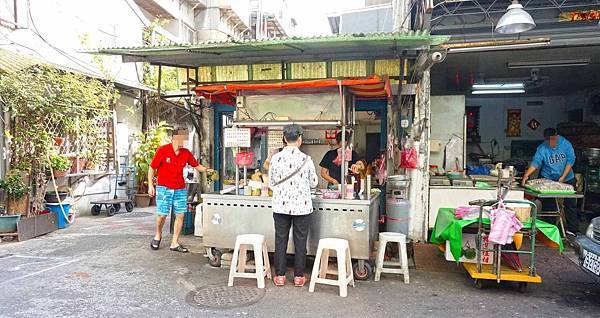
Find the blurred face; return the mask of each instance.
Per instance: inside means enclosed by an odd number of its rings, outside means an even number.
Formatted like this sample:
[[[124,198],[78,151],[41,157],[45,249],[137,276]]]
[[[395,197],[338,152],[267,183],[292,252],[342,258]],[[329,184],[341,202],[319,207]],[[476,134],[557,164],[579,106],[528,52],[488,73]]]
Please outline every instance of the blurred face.
[[[187,144],[188,136],[187,134],[177,133],[173,135],[173,141],[172,139],[173,148],[176,150],[183,148],[185,148]]]
[[[552,148],[556,148],[558,142],[559,136],[550,136],[545,138],[545,142]]]

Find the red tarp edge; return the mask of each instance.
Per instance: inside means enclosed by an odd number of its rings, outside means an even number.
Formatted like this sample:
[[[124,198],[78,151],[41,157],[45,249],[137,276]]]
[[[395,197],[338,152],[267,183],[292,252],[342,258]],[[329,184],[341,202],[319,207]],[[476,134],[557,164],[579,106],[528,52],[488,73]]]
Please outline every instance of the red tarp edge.
[[[205,85],[195,87],[193,91],[200,92],[220,92],[234,92],[241,90],[279,89],[299,88],[320,87],[332,87],[340,85],[347,86],[356,85],[375,84],[382,83],[382,79],[378,76],[371,77],[360,79],[342,79],[340,80],[334,79],[314,80],[306,81],[282,82],[274,83],[237,83],[227,84]]]

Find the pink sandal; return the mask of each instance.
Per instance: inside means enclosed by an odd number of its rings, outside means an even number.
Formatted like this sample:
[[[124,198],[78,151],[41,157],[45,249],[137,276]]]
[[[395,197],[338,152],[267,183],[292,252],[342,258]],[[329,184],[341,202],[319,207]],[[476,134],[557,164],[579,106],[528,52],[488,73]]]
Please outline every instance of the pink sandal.
[[[278,286],[284,286],[286,282],[286,276],[275,276],[273,280],[275,285]]]

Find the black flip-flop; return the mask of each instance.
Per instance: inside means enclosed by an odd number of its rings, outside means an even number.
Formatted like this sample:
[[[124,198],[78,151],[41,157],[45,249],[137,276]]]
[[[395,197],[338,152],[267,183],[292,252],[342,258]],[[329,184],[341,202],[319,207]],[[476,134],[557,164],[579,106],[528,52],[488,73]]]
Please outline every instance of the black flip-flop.
[[[173,251],[179,252],[182,253],[188,253],[189,251],[189,250],[181,245],[176,246],[178,247],[171,247],[170,250]]]
[[[157,250],[159,249],[161,240],[152,239],[150,246],[152,250]]]

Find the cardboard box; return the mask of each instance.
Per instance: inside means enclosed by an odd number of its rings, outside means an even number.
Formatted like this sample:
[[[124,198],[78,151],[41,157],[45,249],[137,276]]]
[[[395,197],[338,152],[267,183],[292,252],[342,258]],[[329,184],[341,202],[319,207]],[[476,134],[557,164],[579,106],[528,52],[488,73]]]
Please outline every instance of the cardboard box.
[[[477,236],[476,234],[462,234],[462,250],[469,249],[475,249]],[[493,260],[493,253],[485,250],[482,254],[482,264],[492,264]],[[456,262],[450,250],[450,245],[449,241],[446,241],[446,245],[445,254],[446,260]],[[476,263],[476,256],[471,259],[467,258],[464,253],[458,261],[461,262]],[[488,236],[484,234],[483,241],[483,249],[487,249],[491,248],[491,244],[489,243]]]

